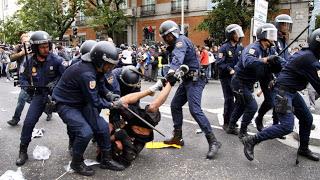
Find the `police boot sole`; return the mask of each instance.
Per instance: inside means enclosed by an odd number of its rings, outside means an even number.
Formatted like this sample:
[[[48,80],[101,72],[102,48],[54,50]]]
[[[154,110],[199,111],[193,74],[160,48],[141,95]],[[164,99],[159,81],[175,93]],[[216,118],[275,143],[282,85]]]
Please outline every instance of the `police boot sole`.
[[[173,145],[185,146],[184,145],[184,141],[182,140],[178,142],[174,141],[175,142],[171,141],[164,141],[164,144]]]
[[[310,160],[315,161],[319,161],[319,157],[318,157],[313,154],[306,154],[298,152],[299,155],[304,157]]]
[[[7,121],[7,123],[11,126],[15,126],[19,123],[17,122]]]
[[[28,160],[28,156],[27,155],[24,161],[20,158],[17,160],[16,161],[16,165],[19,166],[23,166],[26,162]]]

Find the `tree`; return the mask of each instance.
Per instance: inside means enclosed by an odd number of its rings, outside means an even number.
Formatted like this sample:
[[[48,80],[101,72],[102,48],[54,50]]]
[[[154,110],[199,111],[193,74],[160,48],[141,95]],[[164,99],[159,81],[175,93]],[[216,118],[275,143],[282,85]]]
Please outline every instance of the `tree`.
[[[17,3],[23,7],[17,12],[17,16],[22,22],[26,29],[30,31],[43,30],[49,33],[53,38],[58,37],[61,41],[66,31],[71,25],[79,11],[83,6],[83,0],[24,0],[19,0]]]
[[[88,17],[90,17],[88,21],[88,24],[92,26],[96,31],[100,31],[104,32],[110,37],[116,38],[115,37],[115,33],[118,33],[123,31],[127,25],[128,24],[128,20],[123,11],[120,7],[126,1],[122,0],[88,0],[88,3],[84,12],[84,14]]]
[[[208,14],[207,18],[205,18],[203,22],[198,26],[197,30],[207,30],[212,35],[215,40],[215,44],[221,44],[224,40],[224,30],[227,25],[232,24],[238,24],[242,27],[244,31],[249,29],[251,20],[253,16],[254,12],[254,0],[213,0],[211,1],[216,4],[213,8]],[[268,12],[273,13],[277,11],[276,5],[279,3],[279,0],[269,0]]]
[[[315,29],[316,29],[320,28],[320,15],[317,15],[315,18]]]
[[[23,26],[21,22],[16,16],[16,14],[11,17],[7,18],[5,21],[1,21],[0,28],[0,36],[3,42],[10,44],[15,44],[19,43],[19,39],[21,34],[23,33],[25,28]]]

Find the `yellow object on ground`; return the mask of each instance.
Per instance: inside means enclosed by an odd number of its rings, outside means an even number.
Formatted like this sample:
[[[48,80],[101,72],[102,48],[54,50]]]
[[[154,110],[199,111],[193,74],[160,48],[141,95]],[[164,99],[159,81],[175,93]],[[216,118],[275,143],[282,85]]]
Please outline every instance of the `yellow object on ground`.
[[[180,145],[172,144],[173,145],[166,144],[163,142],[152,142],[154,141],[146,143],[145,147],[148,149],[154,149],[167,148],[171,148],[171,147],[179,149],[182,147]]]

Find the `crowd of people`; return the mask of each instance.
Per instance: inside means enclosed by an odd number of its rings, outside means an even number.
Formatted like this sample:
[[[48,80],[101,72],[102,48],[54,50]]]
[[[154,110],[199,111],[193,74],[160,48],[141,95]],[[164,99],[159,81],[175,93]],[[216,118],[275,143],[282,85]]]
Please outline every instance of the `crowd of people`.
[[[267,23],[258,28],[256,41],[246,47],[242,47],[241,40],[244,36],[241,26],[234,24],[228,25],[225,30],[226,41],[220,46],[194,46],[190,39],[180,33],[179,26],[172,20],[164,21],[159,28],[160,35],[165,43],[160,42],[153,45],[129,46],[122,44],[117,48],[111,40],[97,42],[89,39],[81,45],[78,53],[72,58],[67,57],[61,45],[57,46],[58,53],[55,51],[49,34],[43,31],[36,31],[30,36],[24,33],[20,39],[21,43],[9,54],[6,63],[16,62],[17,82],[21,88],[16,109],[13,118],[7,123],[13,126],[17,125],[26,102],[30,104],[22,129],[20,141],[19,156],[16,162],[18,166],[24,165],[28,159],[28,147],[31,141],[32,131],[43,112],[47,114],[50,121],[52,112],[56,111],[66,126],[69,143],[69,152],[72,157],[71,168],[81,175],[90,176],[94,174],[94,170],[84,164],[84,153],[92,137],[97,143],[97,160],[100,164],[100,168],[120,171],[128,167],[139,154],[146,143],[153,140],[153,131],[161,119],[159,108],[165,101],[176,82],[181,79],[170,106],[173,122],[173,137],[166,139],[164,143],[184,146],[182,127],[183,123],[183,115],[182,106],[188,102],[190,113],[194,119],[198,123],[208,142],[207,159],[214,159],[222,144],[216,137],[208,119],[201,109],[202,92],[210,79],[220,79],[224,99],[223,128],[228,134],[237,135],[244,146],[244,154],[248,160],[254,160],[254,146],[268,139],[281,138],[293,131],[294,115],[299,119],[300,131],[300,146],[297,153],[315,161],[320,160],[309,148],[309,138],[313,120],[312,115],[298,91],[304,90],[309,82],[316,93],[320,94],[320,60],[320,29],[314,30],[309,39],[309,45],[290,55],[287,47],[287,38],[292,26],[292,20],[290,16],[283,14],[276,17],[275,24]],[[252,93],[255,82],[259,82],[264,96],[264,100],[258,111],[258,105]],[[263,117],[271,108],[273,112],[273,126],[263,127]],[[139,102],[141,98],[154,95],[156,91],[160,91],[151,103],[142,109]],[[247,129],[257,111],[255,122],[259,133],[248,136]],[[156,83],[145,90],[141,90],[141,79]],[[110,109],[108,123],[100,114],[102,109]],[[235,125],[242,116],[240,128]]]

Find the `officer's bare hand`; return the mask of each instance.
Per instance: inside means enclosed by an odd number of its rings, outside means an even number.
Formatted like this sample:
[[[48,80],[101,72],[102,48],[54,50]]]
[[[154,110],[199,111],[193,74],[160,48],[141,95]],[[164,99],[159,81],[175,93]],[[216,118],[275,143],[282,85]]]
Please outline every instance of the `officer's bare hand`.
[[[235,72],[233,68],[229,73],[231,75],[233,75]]]

